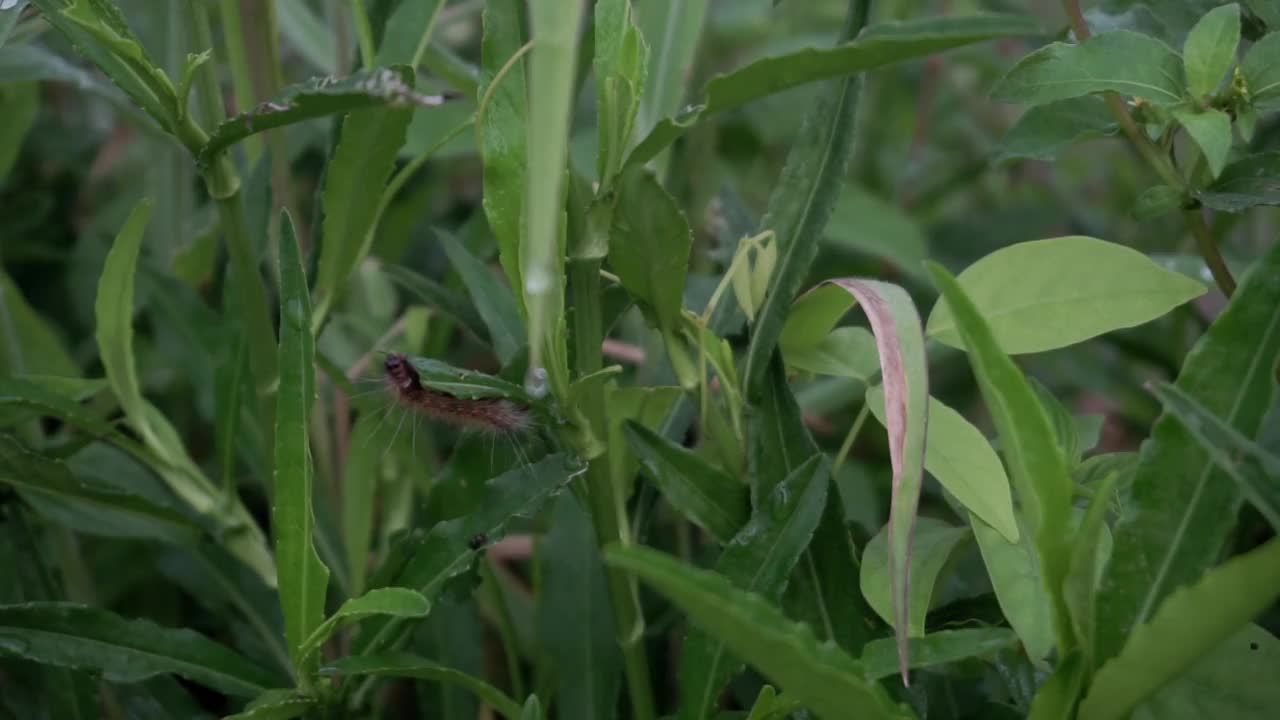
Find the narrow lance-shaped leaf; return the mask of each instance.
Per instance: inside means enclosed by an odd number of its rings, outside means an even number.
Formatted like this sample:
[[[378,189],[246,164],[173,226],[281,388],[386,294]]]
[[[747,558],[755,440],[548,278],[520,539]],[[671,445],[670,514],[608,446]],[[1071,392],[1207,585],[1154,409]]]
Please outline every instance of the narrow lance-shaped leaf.
[[[1280,458],[1266,451],[1206,409],[1185,392],[1174,385],[1158,384],[1152,390],[1161,400],[1166,410],[1178,418],[1219,467],[1234,479],[1246,497],[1268,521],[1276,531],[1280,533]]]
[[[162,627],[146,620],[128,620],[108,611],[69,603],[38,602],[0,607],[0,649],[39,663],[100,672],[112,682],[131,683],[160,674],[176,674],[217,691],[238,696],[255,695],[284,680],[223,646],[191,630]]]
[[[1098,670],[1080,707],[1080,717],[1106,720],[1125,717],[1134,706],[1167,682],[1175,678],[1200,658],[1268,608],[1280,594],[1280,539],[1273,539],[1265,545],[1209,571],[1199,581],[1172,594],[1144,624],[1135,627],[1120,653]]]
[[[998,345],[992,330],[956,279],[936,264],[930,263],[927,268],[956,318],[961,338],[968,351],[971,365],[1001,440],[1007,462],[1028,522],[1032,529],[1043,572],[1044,584],[1053,606],[1054,621],[1061,653],[1071,648],[1061,646],[1072,638],[1067,615],[1061,601],[1061,582],[1066,570],[1066,534],[1071,504],[1072,488],[1068,467],[1058,446],[1051,421],[1026,378]]]
[[[525,333],[518,306],[509,288],[501,284],[492,272],[451,235],[442,232],[437,234],[451,265],[459,275],[471,296],[473,304],[488,330],[496,355],[504,367],[511,362],[525,342]]]
[[[247,137],[273,129],[318,118],[381,107],[402,109],[407,113],[416,107],[436,107],[446,101],[445,96],[420,94],[414,90],[410,77],[399,68],[382,68],[359,71],[345,78],[319,77],[285,88],[280,95],[226,121],[217,127],[199,153],[198,160],[202,165],[210,165],[216,156]]]
[[[808,626],[791,621],[759,595],[737,588],[722,576],[688,566],[669,556],[638,546],[624,548],[615,546],[606,550],[606,563],[637,575],[682,609],[692,622],[724,643],[727,648],[826,720],[836,720],[853,716],[861,718],[914,718],[909,709],[895,706],[880,683],[868,679],[865,668],[832,643],[819,643]]]
[[[410,589],[390,587],[371,590],[359,597],[348,600],[334,613],[315,629],[303,644],[300,654],[305,665],[311,654],[317,652],[339,627],[372,615],[382,615],[396,617],[425,617],[431,609],[431,602],[419,593]]]
[[[313,710],[317,703],[316,698],[288,690],[280,689],[272,689],[254,699],[241,713],[225,716],[222,720],[289,720],[300,717]]]
[[[280,261],[281,275],[281,306],[279,355],[280,377],[276,415],[272,524],[275,536],[279,591],[290,655],[300,673],[310,672],[302,666],[304,643],[322,622],[329,571],[320,559],[313,544],[314,522],[312,506],[313,471],[308,429],[315,392],[314,371],[314,339],[312,335],[310,298],[299,246],[291,219],[286,211],[281,216]]]
[[[935,54],[946,50],[1002,37],[1032,36],[1041,32],[1035,23],[1027,18],[1011,15],[979,15],[967,17],[947,17],[880,24],[869,28],[855,40],[827,49],[809,48],[785,55],[761,59],[736,71],[713,78],[707,85],[705,101],[672,118],[662,120],[633,150],[625,162],[628,167],[646,163],[681,136],[694,124],[706,116],[736,108],[749,102],[811,82],[833,79]]]
[[[1114,528],[1115,547],[1097,596],[1097,658],[1099,663],[1117,654],[1134,627],[1149,620],[1164,598],[1180,586],[1194,582],[1218,560],[1235,524],[1241,493],[1177,416],[1167,413],[1154,423],[1150,439],[1143,444],[1124,515]],[[1188,354],[1174,386],[1247,438],[1256,433],[1276,394],[1275,369],[1280,351],[1280,248],[1277,244],[1244,277],[1227,307]]]

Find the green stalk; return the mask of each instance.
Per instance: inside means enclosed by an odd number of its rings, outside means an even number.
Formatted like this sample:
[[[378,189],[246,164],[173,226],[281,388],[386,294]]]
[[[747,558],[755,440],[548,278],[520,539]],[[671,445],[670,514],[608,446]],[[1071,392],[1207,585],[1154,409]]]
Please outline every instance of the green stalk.
[[[247,335],[251,367],[257,390],[267,447],[272,443],[269,436],[274,426],[274,404],[269,398],[276,379],[277,366],[275,335],[269,314],[266,290],[255,258],[240,190],[241,182],[228,156],[224,155],[203,173],[208,192],[216,203],[239,296],[238,304]],[[220,120],[225,113],[214,65],[207,62],[197,73],[197,89],[200,94],[200,110],[206,124],[210,126]],[[190,0],[193,45],[198,48],[213,48],[213,42],[208,12],[202,0]],[[205,133],[192,121],[188,112],[183,130],[185,144],[195,152],[202,142],[192,146]]]
[[[236,105],[241,112],[247,112],[256,104],[243,30],[243,23],[238,0],[220,0],[220,12],[222,23],[224,47],[231,78]],[[254,166],[263,153],[262,138],[257,135],[251,135],[243,141],[247,160],[249,167]]]
[[[374,67],[376,59],[376,50],[373,38],[373,30],[363,0],[349,0],[361,55],[362,67],[367,70]]]
[[[653,720],[656,716],[644,643],[644,620],[635,579],[627,573],[610,567],[606,569],[611,601],[618,628],[618,639],[622,650],[633,716],[637,720]],[[603,323],[600,308],[600,260],[581,260],[570,263],[573,308],[576,375],[582,378],[602,368]],[[614,486],[607,452],[590,460],[586,476],[587,493],[598,544],[602,547],[614,544],[628,545],[632,542],[622,499]],[[580,409],[590,422],[598,438],[606,437],[604,393],[584,393]]]

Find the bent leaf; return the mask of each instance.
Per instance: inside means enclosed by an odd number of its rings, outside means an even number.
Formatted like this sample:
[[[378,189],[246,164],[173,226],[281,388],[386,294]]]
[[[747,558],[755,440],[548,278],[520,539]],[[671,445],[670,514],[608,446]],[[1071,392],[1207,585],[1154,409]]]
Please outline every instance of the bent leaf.
[[[798,700],[827,720],[836,720],[853,716],[866,719],[915,717],[906,707],[895,706],[882,686],[868,677],[865,668],[833,643],[819,643],[807,625],[792,622],[760,596],[734,587],[723,576],[695,569],[663,554],[640,546],[622,547],[614,546],[605,550],[606,563],[634,574],[672,601],[699,627],[718,638],[731,651],[751,664],[790,696]]]
[[[1121,245],[1083,236],[1069,236],[1015,244],[987,255],[961,272],[956,279],[990,328],[1000,349],[1007,354],[1033,353],[1068,346],[1111,331],[1148,322],[1205,293],[1205,285],[1161,267],[1141,253]],[[955,348],[964,347],[950,303],[943,297],[931,312],[926,328],[929,336]]]

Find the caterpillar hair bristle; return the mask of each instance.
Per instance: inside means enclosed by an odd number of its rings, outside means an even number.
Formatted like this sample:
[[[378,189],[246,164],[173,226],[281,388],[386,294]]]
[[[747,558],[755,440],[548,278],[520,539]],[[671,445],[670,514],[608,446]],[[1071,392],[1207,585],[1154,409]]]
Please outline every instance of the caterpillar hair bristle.
[[[506,399],[465,399],[424,388],[418,373],[403,354],[390,353],[383,363],[387,385],[399,404],[415,412],[460,428],[505,435],[523,433],[533,428],[533,418],[527,409]]]

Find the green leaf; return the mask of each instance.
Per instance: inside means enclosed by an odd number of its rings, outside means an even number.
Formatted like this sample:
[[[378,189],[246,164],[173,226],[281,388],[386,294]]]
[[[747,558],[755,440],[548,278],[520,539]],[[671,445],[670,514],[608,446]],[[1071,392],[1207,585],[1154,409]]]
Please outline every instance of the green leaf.
[[[483,13],[483,35],[481,49],[482,76],[477,90],[478,110],[477,130],[483,164],[483,206],[485,215],[498,243],[500,262],[522,309],[524,305],[524,286],[521,255],[524,233],[524,212],[528,139],[528,112],[526,94],[526,60],[514,58],[524,45],[524,3],[519,0],[487,0]]]
[[[230,695],[249,696],[261,693],[281,678],[221,645],[191,630],[162,627],[146,620],[129,620],[107,611],[69,603],[51,602],[35,602],[25,604],[0,606],[0,652],[48,665],[99,672],[112,682],[131,683],[161,674],[176,674],[196,683]]]
[[[751,518],[726,547],[716,564],[718,573],[739,588],[776,602],[781,597],[792,569],[808,545],[819,522],[828,498],[829,467],[823,455],[813,455],[800,465],[762,499]],[[726,655],[733,646],[717,633],[692,632],[686,640],[681,661],[681,718],[702,718],[711,710],[724,685],[739,667],[739,661]]]
[[[1172,112],[1173,116],[1197,144],[1204,155],[1213,177],[1217,177],[1224,169],[1232,144],[1231,118],[1222,110],[1210,109],[1198,112],[1190,109],[1174,108]]]
[[[514,384],[499,377],[471,370],[461,369],[431,358],[409,356],[408,361],[418,373],[420,381],[424,387],[465,399],[500,398],[510,399],[524,405],[531,405],[532,399],[522,386]]]
[[[789,308],[807,277],[818,252],[821,238],[843,184],[845,172],[853,151],[855,122],[861,86],[857,76],[833,82],[827,91],[819,93],[806,113],[799,135],[790,150],[780,179],[771,193],[767,212],[760,224],[760,232],[774,232],[780,259],[752,331],[743,371],[743,383],[751,400],[759,394],[767,366],[779,340]]]
[[[1095,602],[1097,587],[1106,559],[1101,552],[1106,531],[1106,517],[1114,491],[1125,474],[1124,466],[1113,465],[1093,489],[1094,495],[1072,543],[1067,574],[1064,579],[1063,594],[1074,632],[1082,650],[1082,657],[1087,671],[1091,672],[1094,668],[1093,656],[1096,621],[1096,607]]]
[[[1076,143],[1087,140],[1116,135],[1121,129],[1101,96],[1083,95],[1029,108],[1004,135],[996,159],[1002,161],[1022,158],[1048,161],[1053,160]]]
[[[386,560],[369,585],[376,587],[390,585],[415,589],[433,603],[437,602],[447,583],[470,569],[482,548],[472,547],[476,538],[483,539],[485,545],[498,541],[505,533],[507,525],[516,517],[531,517],[582,470],[567,461],[564,455],[555,453],[534,464],[516,468],[490,480],[484,487],[470,512],[436,525],[429,531],[410,534],[393,553],[400,557],[398,561]],[[374,618],[367,623],[364,632],[356,639],[354,652],[359,655],[382,651],[396,638],[403,621]]]
[[[1280,458],[1267,452],[1209,411],[1184,391],[1173,385],[1163,383],[1153,387],[1153,392],[1159,397],[1167,412],[1176,417],[1208,454],[1216,465],[1230,476],[1239,486],[1246,499],[1280,532]]]
[[[969,519],[992,586],[1003,615],[1021,640],[1028,657],[1037,663],[1045,658],[1054,647],[1054,626],[1048,593],[1033,538],[1024,533],[1017,542],[1010,542],[993,528],[971,513]]]
[[[190,518],[173,508],[161,505],[142,495],[124,488],[107,485],[89,477],[75,477],[66,464],[31,451],[15,438],[0,434],[0,481],[11,485],[41,514],[67,527],[87,534],[111,537],[152,538],[192,546],[203,536],[202,528]]]
[[[728,543],[746,522],[749,515],[748,489],[745,485],[705,460],[701,455],[678,445],[634,421],[627,421],[623,428],[629,446],[645,467],[648,476],[671,505],[722,543]]]
[[[1280,205],[1280,152],[1263,152],[1242,159],[1227,166],[1216,181],[1198,195],[1203,204],[1213,209],[1230,212],[1237,212],[1260,205]]]
[[[911,668],[916,669],[941,666],[974,657],[992,655],[1015,644],[1018,636],[1006,628],[976,628],[974,629],[945,630],[910,639]],[[860,660],[869,679],[883,679],[898,673],[898,653],[896,643],[891,637],[867,642]]]
[[[518,306],[509,288],[499,283],[490,270],[470,253],[466,248],[448,233],[438,231],[437,235],[453,268],[459,275],[488,331],[500,363],[505,367],[513,360],[524,344],[525,333]]]
[[[388,587],[370,590],[360,597],[349,599],[334,613],[318,626],[304,642],[299,650],[300,664],[305,665],[312,654],[318,651],[339,627],[352,623],[373,615],[380,615],[403,618],[423,618],[430,612],[431,602],[418,592],[403,588]]]
[[[1184,99],[1181,58],[1175,51],[1154,37],[1125,30],[1117,30],[1096,35],[1082,44],[1052,43],[1024,57],[991,91],[997,100],[1035,105],[1108,91],[1141,98],[1158,105],[1176,104]]]
[[[956,411],[931,396],[928,402],[928,432],[926,436],[924,466],[956,500],[995,529],[1010,542],[1018,541],[1019,533],[1014,513],[1008,478],[998,456],[984,435]],[[873,415],[884,425],[884,389],[878,385],[868,389],[866,399]]]
[[[560,496],[550,519],[550,529],[536,548],[541,574],[538,587],[537,625],[539,634],[539,648],[548,654],[556,675],[555,698],[562,717],[607,719],[614,717],[621,680],[622,661],[604,568],[598,550],[591,518],[574,496],[566,493]]]
[[[784,344],[780,345],[788,368],[816,374],[851,378],[865,382],[879,372],[879,357],[874,336],[866,328],[851,326],[835,328],[816,345],[802,346],[792,349]]]
[[[1135,625],[1121,652],[1099,669],[1080,708],[1081,716],[1103,720],[1125,717],[1136,705],[1166,683],[1174,679],[1270,606],[1280,594],[1280,539],[1274,539],[1261,547],[1209,571],[1193,584],[1173,592],[1145,622]]]
[[[381,41],[378,48],[376,65],[389,66],[401,64],[416,68],[420,66],[422,58],[436,28],[441,9],[446,4],[445,0],[418,0],[414,2],[400,2],[386,22]]]
[[[629,146],[637,113],[643,96],[647,72],[648,47],[633,21],[631,0],[605,0],[596,4],[594,30],[595,53],[594,66],[596,82],[598,135],[597,176],[604,188],[620,169]]]
[[[1185,203],[1183,191],[1177,188],[1167,185],[1155,185],[1144,190],[1137,200],[1132,212],[1135,219],[1145,222],[1159,218],[1174,212],[1182,207]]]
[[[925,617],[930,607],[935,587],[944,568],[953,551],[969,534],[968,528],[952,526],[929,517],[919,517],[915,521],[908,579],[905,584],[910,595],[906,615],[908,623],[906,634],[912,637],[923,637],[925,633]],[[865,547],[862,558],[860,580],[862,591],[869,605],[887,623],[896,630],[899,615],[895,611],[895,599],[891,594],[892,583],[889,562],[887,529],[882,528]]]
[[[307,2],[285,2],[277,4],[278,26],[287,45],[291,47],[314,68],[327,74],[339,73],[336,47],[335,32],[327,26],[325,20],[316,13]]]
[[[1037,690],[1030,708],[1028,720],[1072,720],[1077,716],[1074,712],[1085,676],[1085,670],[1080,652],[1073,651],[1060,661],[1044,684]]]
[[[393,169],[413,113],[409,107],[385,105],[350,111],[344,118],[336,147],[326,170],[321,199],[324,213],[320,254],[316,283],[317,318],[323,318],[342,291],[347,280],[371,249],[370,233],[373,229],[381,196]],[[384,71],[390,82],[411,88],[414,74],[406,69]]]
[[[487,342],[491,341],[488,326],[485,320],[468,298],[404,266],[385,266],[383,270],[390,279],[437,311],[446,315],[456,321],[476,337]]]
[[[761,59],[730,73],[716,76],[706,86],[705,100],[674,117],[660,121],[631,153],[626,162],[627,167],[647,163],[702,118],[736,108],[755,100],[812,82],[835,79],[960,47],[1003,37],[1035,36],[1040,32],[1035,23],[1024,17],[1012,15],[977,15],[967,17],[940,17],[879,24],[866,29],[854,40],[832,48],[807,48],[789,54]]]
[[[1098,661],[1114,656],[1135,627],[1148,621],[1166,596],[1179,587],[1194,582],[1217,561],[1235,523],[1241,494],[1178,418],[1167,413],[1155,422],[1150,438],[1143,444],[1126,511],[1115,527],[1115,549],[1098,595]],[[1275,396],[1274,368],[1280,355],[1280,289],[1280,249],[1279,245],[1255,263],[1220,316],[1187,355],[1175,386],[1246,437],[1256,433]]]
[[[1071,504],[1072,487],[1069,469],[1056,440],[1051,422],[1024,375],[998,345],[992,330],[958,281],[936,264],[929,264],[929,270],[942,295],[956,316],[959,330],[984,399],[999,434],[1004,453],[1027,523],[1032,531],[1047,591],[1052,605],[1054,626],[1058,631],[1059,651],[1066,653],[1070,648],[1061,646],[1070,639],[1068,618],[1061,604],[1061,583],[1066,570],[1066,536]]]
[[[992,253],[965,269],[956,279],[990,329],[1001,351],[1008,354],[1032,353],[1068,346],[1111,331],[1145,323],[1206,292],[1204,285],[1159,266],[1143,254],[1121,245],[1079,235],[1014,244]],[[942,299],[929,316],[926,331],[930,337],[953,347],[961,347],[961,335],[948,300]]]
[[[414,90],[411,73],[403,68],[381,68],[358,71],[339,81],[327,76],[315,78],[286,88],[275,98],[225,121],[212,132],[208,141],[200,150],[198,160],[203,166],[211,165],[216,156],[247,137],[276,128],[334,115],[353,114],[362,130],[376,134],[377,130],[368,131],[367,126],[380,119],[387,123],[382,130],[394,138],[397,132],[403,138],[403,130],[395,130],[395,124],[402,122],[406,125],[414,107],[434,108],[445,101],[445,97],[423,95]],[[381,186],[375,174],[371,179],[352,178],[344,189],[372,192],[365,184]],[[342,156],[349,165],[360,158],[349,154]],[[326,233],[327,242],[339,242],[340,238],[330,240]],[[346,153],[354,153],[359,148],[350,148]],[[348,138],[345,128],[342,137]]]
[[[0,184],[4,181],[17,160],[25,138],[35,121],[38,109],[39,87],[38,83],[20,83],[0,86],[0,102],[3,102],[8,119],[0,130]]]
[[[850,717],[851,712],[860,718],[909,718],[914,716],[907,708],[895,706],[882,686],[868,678],[862,665],[833,644],[817,642],[808,626],[792,622],[762,597],[733,586],[726,578],[710,572],[697,570],[663,554],[637,546],[623,548],[615,546],[605,550],[605,563],[635,574],[680,607],[694,624],[721,640],[731,652],[750,663],[775,684],[827,720]]]
[[[1205,717],[1221,717],[1236,720],[1268,720],[1280,701],[1280,687],[1270,680],[1280,674],[1280,639],[1261,627],[1250,624],[1197,660],[1175,679],[1163,686],[1132,712],[1133,720],[1198,720]]]
[[[317,703],[315,698],[302,695],[290,690],[274,689],[268,691],[256,698],[240,713],[224,717],[223,720],[291,720],[314,710]]]
[[[835,204],[826,234],[827,247],[847,248],[889,261],[904,273],[918,277],[922,275],[921,264],[928,255],[927,239],[923,229],[915,219],[896,205],[855,186],[847,186]]]
[[[610,261],[621,282],[652,324],[665,333],[673,332],[680,325],[685,281],[692,242],[692,234],[684,214],[675,200],[648,171],[638,170],[622,174],[617,183],[617,198],[609,240]]]
[[[542,708],[541,703],[536,695],[530,695],[526,701],[521,712],[521,720],[546,720],[546,716]]]
[[[81,374],[78,366],[71,356],[57,330],[36,312],[22,295],[20,290],[7,273],[0,271],[0,321],[6,329],[0,336],[0,375],[12,376],[25,375],[37,371],[51,375],[77,377]]]
[[[1183,54],[1188,89],[1193,98],[1200,99],[1216,91],[1222,80],[1234,63],[1240,38],[1241,26],[1239,5],[1233,3],[1217,7],[1204,14],[1187,35],[1184,43]]]
[[[311,329],[311,306],[299,245],[290,216],[285,211],[281,216],[280,261],[280,284],[281,302],[279,355],[280,381],[276,410],[272,520],[275,538],[279,590],[290,656],[301,676],[312,671],[302,665],[305,640],[322,624],[329,571],[320,559],[313,544],[315,525],[312,508],[313,472],[308,430],[315,393],[314,362],[315,347]]]
[[[632,482],[640,466],[624,435],[624,422],[634,420],[650,430],[656,430],[670,414],[674,405],[681,399],[682,391],[677,387],[606,386],[606,406],[609,430],[609,461],[614,484],[624,490],[623,495],[630,496]]]
[[[1263,110],[1272,110],[1280,105],[1280,32],[1273,31],[1254,44],[1245,56],[1240,66],[1251,101],[1256,108]]]
[[[510,720],[517,720],[521,713],[520,705],[496,688],[480,679],[461,671],[406,653],[387,653],[376,655],[354,656],[340,659],[322,670],[325,675],[365,676],[420,679],[463,688],[469,691]]]

